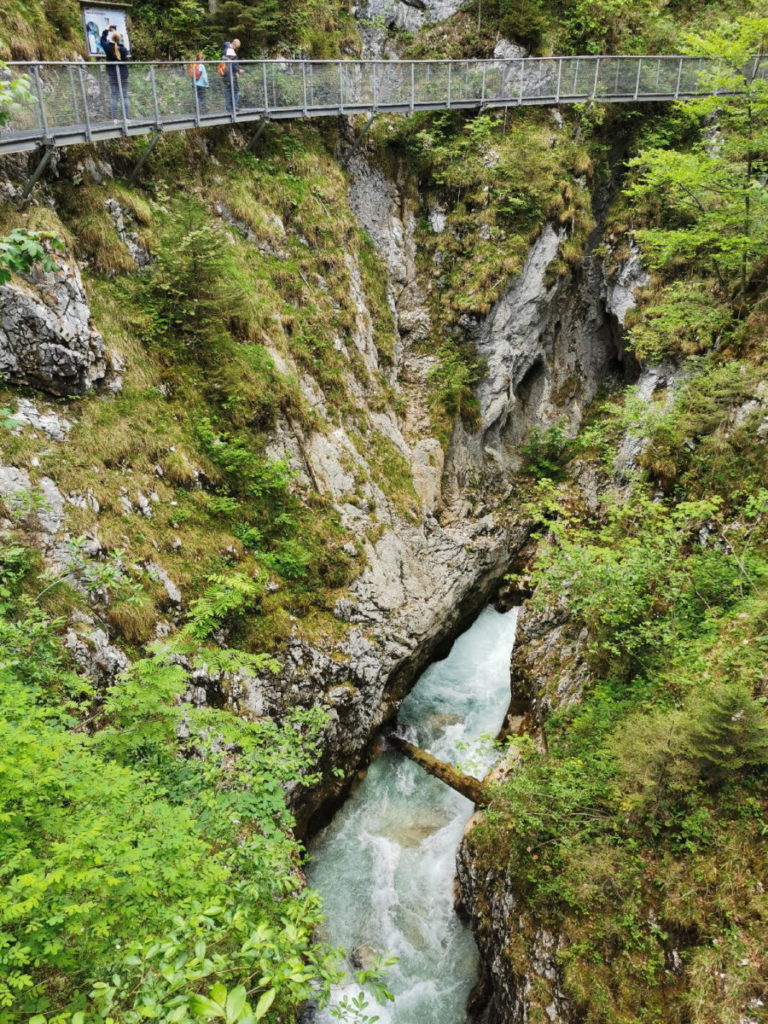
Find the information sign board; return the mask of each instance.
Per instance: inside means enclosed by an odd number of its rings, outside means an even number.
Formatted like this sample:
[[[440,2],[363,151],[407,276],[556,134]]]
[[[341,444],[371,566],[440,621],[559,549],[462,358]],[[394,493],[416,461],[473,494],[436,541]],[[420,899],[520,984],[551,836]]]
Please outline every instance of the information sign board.
[[[83,7],[83,18],[85,27],[88,52],[91,57],[105,57],[101,42],[102,33],[111,26],[115,26],[116,30],[120,33],[123,43],[130,53],[130,42],[126,20],[127,8],[123,7],[91,4]]]

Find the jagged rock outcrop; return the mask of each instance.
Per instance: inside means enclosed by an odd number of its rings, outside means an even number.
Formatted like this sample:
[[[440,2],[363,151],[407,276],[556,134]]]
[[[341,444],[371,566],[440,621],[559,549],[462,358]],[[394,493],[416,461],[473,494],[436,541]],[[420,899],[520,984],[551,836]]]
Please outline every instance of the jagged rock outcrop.
[[[66,261],[57,272],[34,271],[25,276],[24,283],[10,283],[0,287],[0,374],[12,383],[31,386],[55,395],[82,395],[105,380],[109,368],[103,339],[91,322],[90,310],[78,267],[74,262]]]
[[[129,667],[129,659],[118,647],[111,643],[105,631],[95,625],[89,617],[83,615],[82,620],[78,619],[66,632],[65,643],[78,667],[92,680],[97,687],[106,688],[114,684],[117,677]]]
[[[329,723],[323,740],[325,782],[312,792],[302,794],[299,812],[304,821],[321,802],[344,790],[344,783],[333,779],[329,769],[340,766],[347,772],[357,764],[378,728],[391,717],[413,682],[434,657],[436,650],[487,604],[509,564],[509,552],[523,545],[528,534],[524,526],[489,517],[456,529],[444,529],[432,520],[402,533],[392,528],[372,546],[372,562],[351,587],[351,596],[336,607],[338,616],[354,623],[343,642],[321,641],[310,644],[297,638],[289,642],[280,676],[263,676],[229,692],[233,708],[278,715],[295,706],[321,706],[329,712]]]
[[[637,305],[636,291],[649,283],[649,276],[642,263],[642,255],[638,246],[632,241],[629,248],[629,254],[612,273],[605,273],[604,299],[607,310],[616,320],[620,327],[625,327],[627,313]]]
[[[57,554],[63,519],[64,499],[55,483],[50,477],[44,475],[34,487],[27,472],[16,467],[0,465],[0,496],[13,516],[24,524],[25,528],[38,538],[39,544],[52,558]]]

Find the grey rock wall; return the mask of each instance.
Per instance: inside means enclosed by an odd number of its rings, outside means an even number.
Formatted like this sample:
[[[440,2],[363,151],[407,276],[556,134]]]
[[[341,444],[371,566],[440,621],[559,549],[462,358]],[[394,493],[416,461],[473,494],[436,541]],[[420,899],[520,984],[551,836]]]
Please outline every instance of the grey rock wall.
[[[91,323],[90,310],[78,267],[74,262],[66,262],[58,272],[33,271],[21,281],[0,286],[0,374],[12,383],[30,386],[59,396],[82,395],[106,379],[108,367],[104,341]]]
[[[617,372],[620,355],[616,325],[606,309],[603,267],[588,251],[582,268],[549,284],[548,271],[557,254],[562,235],[548,224],[535,242],[523,268],[484,320],[466,326],[486,370],[477,392],[480,408],[480,428],[470,431],[461,423],[457,424],[447,456],[444,487],[448,500],[459,501],[470,480],[499,481],[509,477],[521,467],[520,448],[534,426],[545,427],[557,422],[575,430],[584,409],[606,377]]]
[[[414,32],[425,25],[437,23],[447,19],[461,8],[463,0],[365,0],[352,10],[360,21],[377,23],[393,28]]]
[[[468,1020],[473,1024],[528,1024],[537,1019],[550,1024],[573,1024],[573,1009],[563,992],[558,954],[560,942],[559,936],[531,918],[523,909],[516,895],[506,885],[503,871],[481,870],[465,844],[460,849],[457,866],[462,905],[468,912],[481,955],[484,975],[470,1000]],[[509,952],[512,946],[519,952],[514,962]],[[533,1002],[537,1006],[538,1017],[530,1013]]]

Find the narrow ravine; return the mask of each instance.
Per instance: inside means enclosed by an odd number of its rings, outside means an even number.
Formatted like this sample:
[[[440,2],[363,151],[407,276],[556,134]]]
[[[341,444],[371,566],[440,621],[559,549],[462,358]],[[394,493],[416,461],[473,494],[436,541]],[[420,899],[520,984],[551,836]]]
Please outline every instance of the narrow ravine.
[[[377,953],[397,956],[400,962],[387,973],[396,1003],[369,1009],[384,1024],[463,1024],[466,1000],[477,976],[477,951],[470,931],[455,914],[453,886],[456,853],[472,803],[393,750],[374,761],[361,785],[312,845],[308,881],[323,895],[326,917],[324,940],[348,948],[354,967],[368,966]],[[401,707],[398,725],[408,738],[444,760],[464,764],[476,775],[485,774],[492,760],[489,744],[477,742],[498,732],[509,704],[509,668],[516,623],[516,609],[502,614],[488,607],[468,630],[456,640],[447,658],[427,668]],[[359,992],[357,984],[339,988],[336,997]],[[333,1019],[322,1013],[315,1020]]]

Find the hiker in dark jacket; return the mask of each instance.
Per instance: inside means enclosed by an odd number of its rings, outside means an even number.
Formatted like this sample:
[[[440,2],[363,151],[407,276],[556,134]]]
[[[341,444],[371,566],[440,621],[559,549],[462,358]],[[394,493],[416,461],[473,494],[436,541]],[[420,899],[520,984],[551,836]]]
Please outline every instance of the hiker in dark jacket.
[[[240,69],[237,57],[241,44],[239,39],[233,39],[231,43],[226,41],[223,46],[222,58],[219,68],[219,72],[222,76],[226,111],[230,113],[239,106],[239,81]]]
[[[102,50],[106,56],[108,46],[110,42],[110,35],[118,30],[116,25],[110,25],[102,31],[100,38],[100,45]]]
[[[109,78],[111,94],[111,114],[114,121],[120,117],[129,118],[128,91],[129,72],[128,61],[128,52],[122,41],[121,34],[115,30],[109,38],[105,51],[107,60],[106,65],[107,73]]]

